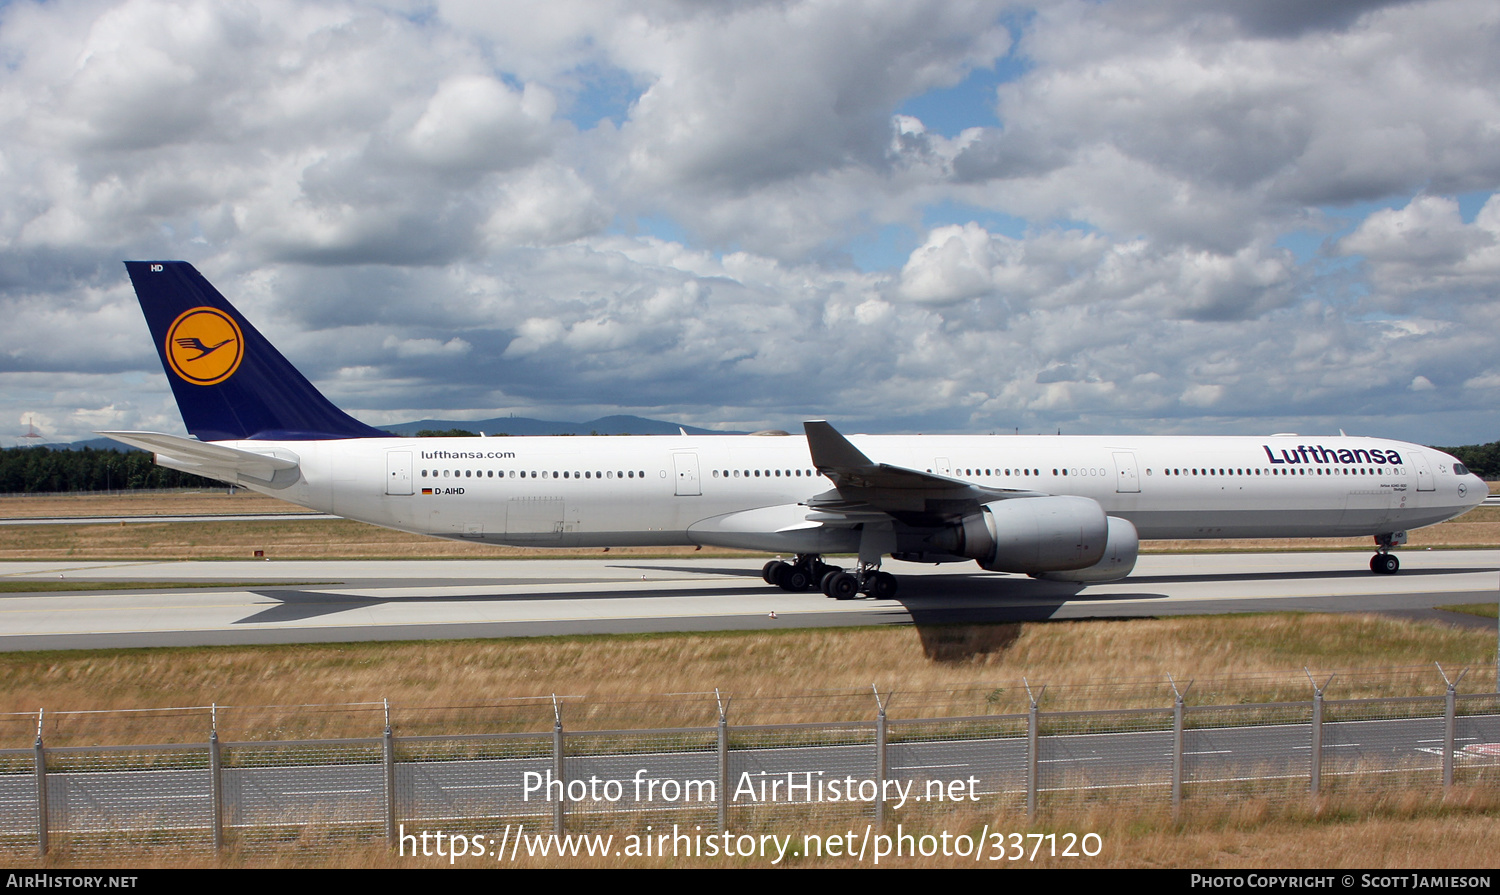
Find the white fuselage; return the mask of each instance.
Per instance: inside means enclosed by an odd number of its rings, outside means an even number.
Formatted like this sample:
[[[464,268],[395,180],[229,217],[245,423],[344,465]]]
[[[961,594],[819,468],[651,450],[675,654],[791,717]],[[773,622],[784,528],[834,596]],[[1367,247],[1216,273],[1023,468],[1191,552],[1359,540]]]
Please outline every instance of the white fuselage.
[[[294,454],[302,473],[289,487],[256,489],[314,509],[409,532],[511,545],[583,547],[712,544],[691,530],[705,520],[759,508],[795,506],[833,487],[814,470],[806,439],[799,436],[639,436],[587,437],[404,438],[285,442],[225,442],[245,450]],[[849,440],[873,461],[946,476],[984,487],[1087,497],[1134,524],[1142,538],[1338,537],[1375,535],[1435,524],[1474,508],[1488,492],[1480,478],[1456,472],[1453,457],[1414,444],[1355,437],[1082,437],[1003,436],[851,436]]]

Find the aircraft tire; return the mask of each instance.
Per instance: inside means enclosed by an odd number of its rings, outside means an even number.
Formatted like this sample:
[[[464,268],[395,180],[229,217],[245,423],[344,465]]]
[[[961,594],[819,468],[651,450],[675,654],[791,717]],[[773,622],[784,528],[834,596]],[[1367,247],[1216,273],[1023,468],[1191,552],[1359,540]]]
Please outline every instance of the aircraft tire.
[[[799,566],[784,563],[785,568],[777,570],[777,579],[776,584],[785,590],[794,592],[807,590],[811,582],[811,578],[806,569]]]
[[[788,565],[784,561],[778,560],[773,560],[766,563],[763,569],[763,579],[767,584],[776,585],[778,572],[780,566]]]
[[[847,572],[840,571],[833,573],[825,579],[824,586],[826,595],[839,600],[846,600],[853,599],[859,592],[859,584],[855,576]]]
[[[1389,575],[1396,574],[1400,567],[1399,560],[1394,554],[1384,553],[1373,556],[1370,563],[1371,572]]]
[[[895,576],[885,572],[875,572],[868,585],[867,595],[875,599],[893,599],[898,589],[898,582]]]

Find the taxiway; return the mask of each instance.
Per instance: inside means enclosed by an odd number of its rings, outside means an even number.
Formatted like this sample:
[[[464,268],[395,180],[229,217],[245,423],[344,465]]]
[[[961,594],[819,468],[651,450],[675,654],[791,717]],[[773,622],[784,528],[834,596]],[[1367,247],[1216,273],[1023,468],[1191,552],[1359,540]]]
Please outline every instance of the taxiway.
[[[948,624],[1267,611],[1418,611],[1446,603],[1494,601],[1500,588],[1500,550],[1403,552],[1400,575],[1370,575],[1362,552],[1151,555],[1142,557],[1134,575],[1121,582],[1087,587],[981,572],[971,564],[932,567],[894,563],[889,567],[902,577],[897,599],[836,602],[815,593],[789,593],[763,584],[759,560],[712,558],[345,562],[0,562],[0,580],[82,580],[99,583],[93,590],[0,594],[0,650],[142,647],[152,646],[392,640],[890,624]],[[155,585],[128,590],[133,581]]]

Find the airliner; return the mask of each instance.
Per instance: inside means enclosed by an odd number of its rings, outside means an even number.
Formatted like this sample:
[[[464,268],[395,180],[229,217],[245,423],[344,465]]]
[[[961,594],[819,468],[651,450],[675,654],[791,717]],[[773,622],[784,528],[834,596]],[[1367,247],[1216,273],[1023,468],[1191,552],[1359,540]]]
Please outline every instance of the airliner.
[[[1420,445],[1374,438],[1273,435],[1262,437],[844,435],[826,420],[806,421],[802,438],[780,432],[741,436],[405,438],[365,425],[332,405],[190,264],[179,261],[125,262],[190,437],[136,430],[99,433],[155,454],[157,464],[244,487],[317,510],[384,527],[445,538],[528,547],[716,546],[791,555],[765,564],[765,582],[791,591],[816,590],[837,599],[894,597],[898,579],[881,568],[884,559],[928,563],[976,561],[984,570],[1088,584],[1125,578],[1134,568],[1140,539],[1374,537],[1373,573],[1395,574],[1407,530],[1454,518],[1483,502],[1488,486],[1453,457]],[[848,569],[824,561],[835,553],[856,558]]]

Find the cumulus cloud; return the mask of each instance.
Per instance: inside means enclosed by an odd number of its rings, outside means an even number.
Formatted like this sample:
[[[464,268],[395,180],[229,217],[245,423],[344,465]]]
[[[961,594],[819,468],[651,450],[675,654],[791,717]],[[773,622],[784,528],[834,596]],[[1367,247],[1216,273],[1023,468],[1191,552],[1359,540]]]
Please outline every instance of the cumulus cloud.
[[[1378,291],[1376,299],[1391,307],[1407,307],[1414,298],[1426,304],[1434,300],[1485,301],[1500,284],[1500,202],[1491,196],[1469,225],[1461,220],[1457,203],[1449,197],[1419,195],[1403,208],[1375,210],[1354,231],[1337,242],[1333,249],[1339,254],[1359,257],[1371,268],[1371,281]]]
[[[548,151],[556,103],[549,91],[531,83],[518,93],[492,77],[468,75],[454,77],[442,82],[405,138],[408,148],[419,159],[438,168],[465,170],[499,169],[522,166],[544,155]]]
[[[1500,161],[1486,149],[1497,133],[1496,62],[1492,55],[1500,13],[1484,3],[1312,4],[1323,12],[1298,15],[1284,4],[1192,4],[1144,1],[1102,5],[1067,3],[1043,5],[1024,50],[1035,65],[1029,76],[1001,85],[997,94],[1000,126],[980,129],[954,158],[954,173],[965,183],[990,185],[986,193],[1024,201],[1030,213],[1080,216],[1116,230],[1135,226],[1172,240],[1230,248],[1252,238],[1256,228],[1311,205],[1373,200],[1440,181],[1445,189],[1490,189],[1500,175]],[[1251,5],[1262,11],[1243,15],[1233,9]]]
[[[512,412],[574,419],[624,410],[742,428],[791,428],[805,415],[834,417],[864,430],[1266,431],[1346,428],[1460,443],[1493,439],[1494,411],[1474,412],[1463,392],[1495,387],[1493,318],[1500,271],[1500,154],[1500,8],[1478,0],[1319,3],[1146,0],[1047,3],[809,0],[723,4],[439,1],[428,5],[183,0],[22,1],[0,7],[0,312],[0,413],[44,419],[58,437],[80,437],[101,424],[176,429],[175,411],[119,261],[126,256],[191,259],[335,400],[373,421]],[[949,112],[942,127],[915,111],[919,99]]]
[[[1220,320],[1245,318],[1288,303],[1291,277],[1289,254],[1250,245],[1231,256],[1180,247],[1164,250],[1140,240],[1112,245],[1102,238],[1073,231],[1057,232],[1018,239],[992,234],[973,223],[935,228],[924,245],[913,252],[902,270],[898,292],[904,299],[942,305],[985,296],[1008,302],[1014,307],[1026,305],[1095,304],[1111,300],[1154,310],[1167,316]]]
[[[400,339],[394,336],[388,336],[383,343],[384,347],[395,352],[398,356],[403,358],[440,356],[457,357],[467,354],[472,350],[472,345],[463,339],[456,337],[444,342],[433,338],[410,339]]]

